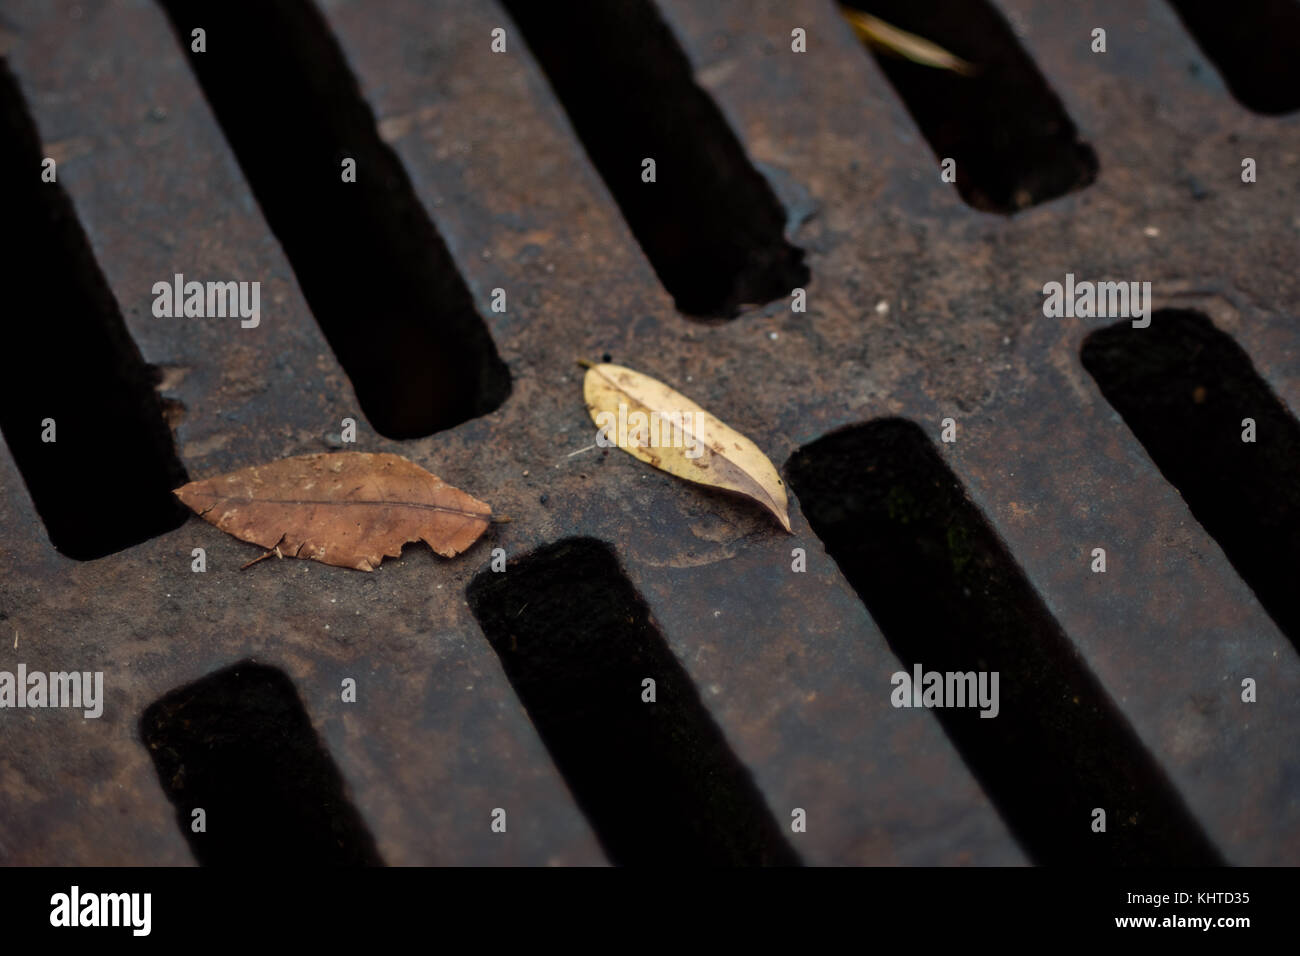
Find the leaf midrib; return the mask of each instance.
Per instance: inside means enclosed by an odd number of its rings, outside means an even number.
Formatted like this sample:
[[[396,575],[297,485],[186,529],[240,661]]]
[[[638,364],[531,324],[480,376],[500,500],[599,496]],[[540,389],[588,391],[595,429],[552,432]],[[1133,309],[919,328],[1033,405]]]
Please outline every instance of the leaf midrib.
[[[194,497],[212,499],[219,503],[225,502],[249,504],[314,505],[323,505],[336,507],[353,506],[382,506],[428,510],[474,518],[488,522],[490,518],[490,512],[473,512],[427,503],[396,500],[356,499],[285,499],[266,497],[258,497],[223,495],[212,492],[193,491],[188,494]]]

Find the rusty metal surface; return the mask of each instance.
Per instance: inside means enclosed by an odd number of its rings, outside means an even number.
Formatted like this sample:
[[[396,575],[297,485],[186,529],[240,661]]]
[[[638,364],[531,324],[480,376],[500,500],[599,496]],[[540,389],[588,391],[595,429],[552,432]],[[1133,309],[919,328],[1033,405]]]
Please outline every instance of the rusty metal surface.
[[[910,417],[935,434],[941,417],[956,417],[961,440],[941,447],[950,465],[1223,857],[1234,864],[1300,860],[1300,752],[1300,660],[1078,364],[1079,342],[1096,323],[1042,317],[1040,287],[1065,275],[1151,279],[1157,304],[1199,307],[1234,335],[1290,410],[1300,407],[1294,256],[1300,232],[1300,120],[1256,117],[1235,103],[1163,2],[998,3],[1101,161],[1096,184],[1010,218],[973,211],[934,172],[934,158],[884,77],[828,3],[660,0],[659,6],[746,149],[787,207],[789,240],[809,253],[809,313],[775,302],[722,325],[701,326],[677,315],[525,49],[490,56],[489,32],[510,22],[495,5],[444,0],[328,0],[321,5],[388,140],[456,260],[514,380],[510,398],[492,414],[422,440],[389,442],[369,430],[156,4],[139,0],[3,2],[6,54],[90,240],[145,361],[172,370],[166,395],[184,404],[176,449],[192,479],[280,456],[321,450],[344,415],[361,423],[360,450],[400,452],[515,518],[457,562],[414,548],[371,575],[295,561],[238,571],[250,549],[199,521],[98,562],[70,562],[52,550],[8,454],[0,451],[0,665],[104,670],[109,699],[97,722],[60,712],[0,714],[0,860],[12,863],[187,863],[191,858],[136,729],[140,713],[172,688],[250,656],[287,671],[387,863],[602,863],[603,856],[470,614],[462,591],[498,545],[512,556],[574,534],[608,541],[777,821],[803,806],[811,826],[791,843],[806,863],[1021,863],[1025,857],[934,719],[888,706],[890,648],[792,502],[793,538],[743,503],[685,486],[620,454],[573,453],[592,442],[573,358],[605,354],[672,383],[756,441],[776,462],[831,429],[883,415]],[[152,317],[150,287],[175,273],[263,279],[267,304],[258,330]],[[1246,721],[1232,704],[1241,675],[1268,687]],[[1273,172],[1243,189],[1240,156],[1270,157]],[[1111,573],[1091,576],[1085,556],[1099,544],[1111,555]],[[1103,59],[1085,41],[1096,24],[1109,26],[1112,49]],[[336,702],[344,675],[371,689],[346,708]],[[509,835],[491,834],[488,813],[512,807]],[[788,55],[791,26],[808,30],[809,54]],[[790,548],[808,549],[808,574],[790,574]],[[496,286],[511,290],[507,314],[486,308]],[[207,548],[209,572],[190,573],[190,548]]]
[[[39,669],[103,670],[108,698],[103,718],[89,722],[58,712],[20,714],[27,728],[6,728],[1,759],[7,796],[0,846],[7,861],[60,863],[187,862],[189,855],[135,726],[147,705],[180,685],[246,657],[280,667],[290,676],[388,862],[592,863],[602,858],[488,648],[470,624],[461,593],[470,567],[440,563],[430,552],[408,553],[396,575],[338,575],[289,564],[259,582],[237,570],[247,559],[239,542],[191,524],[123,554],[84,564],[63,559],[49,548],[38,521],[5,522],[4,659]],[[74,201],[98,259],[147,362],[183,373],[167,395],[184,403],[176,447],[191,476],[217,474],[243,462],[327,449],[327,437],[348,414],[365,422],[230,154],[161,11],[152,3],[84,4],[76,20],[69,4],[6,4],[18,40],[8,56],[47,144],[77,138],[85,149],[60,164],[60,181]],[[153,319],[151,285],[177,271],[205,277],[262,277],[264,318],[257,329]],[[367,435],[362,443],[401,451],[461,486],[484,486],[469,450],[490,441],[484,421],[422,446],[390,446]],[[518,824],[507,842],[468,822],[500,806],[527,806],[546,827]],[[344,675],[372,688],[348,712],[335,706]],[[21,509],[27,500],[20,478],[6,474],[6,506]],[[202,576],[188,570],[192,547],[206,547],[210,569]]]
[[[834,306],[809,322],[815,330],[844,329],[844,352],[868,357],[833,370],[782,418],[792,442],[885,412],[935,427],[948,414],[964,424],[964,438],[949,447],[950,465],[1001,535],[1069,636],[1230,862],[1294,862],[1300,852],[1300,797],[1293,788],[1297,758],[1290,729],[1300,714],[1300,675],[1294,651],[1105,402],[1077,361],[1079,343],[1098,322],[1044,319],[1041,284],[1065,275],[1150,278],[1157,307],[1193,303],[1234,333],[1271,387],[1295,410],[1297,358],[1294,312],[1298,195],[1296,121],[1254,118],[1226,95],[1164,5],[1101,3],[1061,6],[1021,2],[1003,8],[1100,158],[1102,173],[1091,188],[1007,220],[972,211],[932,175],[925,143],[910,142],[896,103],[879,110],[860,90],[881,91],[869,61],[860,58],[861,76],[845,76],[838,47],[815,78],[776,56],[770,68],[734,81],[740,93],[729,97],[725,78],[714,90],[759,160],[779,167],[796,182],[822,182],[820,213],[798,238],[817,250],[816,234],[841,237],[814,268]],[[727,52],[717,38],[754,23],[744,4],[728,4],[721,20],[668,0],[702,75],[729,76]],[[1234,705],[1240,677],[1267,673],[1279,696],[1246,719]],[[1264,191],[1241,187],[1240,159],[1254,154],[1274,156],[1281,166]],[[1115,61],[1100,61],[1081,41],[1095,24],[1113,24]],[[1088,573],[1087,554],[1100,543],[1123,564],[1104,577]],[[809,19],[848,51],[853,42],[814,5]],[[1213,185],[1206,201],[1191,200],[1190,179]],[[884,319],[870,309],[877,299],[892,303]],[[893,186],[911,170],[917,174],[909,190]],[[824,109],[802,109],[815,90]]]

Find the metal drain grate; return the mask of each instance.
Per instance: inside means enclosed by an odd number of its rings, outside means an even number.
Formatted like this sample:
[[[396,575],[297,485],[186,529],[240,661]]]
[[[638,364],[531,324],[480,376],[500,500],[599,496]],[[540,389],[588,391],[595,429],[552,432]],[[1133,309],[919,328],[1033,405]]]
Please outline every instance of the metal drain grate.
[[[0,671],[104,673],[103,716],[51,709],[0,713],[0,861],[105,864],[325,858],[394,864],[639,862],[709,819],[695,858],[736,862],[983,864],[1052,860],[1277,864],[1300,860],[1300,675],[1277,529],[1295,527],[1293,411],[1299,406],[1300,123],[1259,67],[1203,32],[1196,3],[1159,0],[887,4],[934,34],[1001,62],[969,105],[864,50],[831,2],[620,0],[647,44],[622,58],[593,34],[510,20],[528,5],[421,0],[198,4],[6,0],[0,10],[3,228],[23,252],[11,284],[0,454]],[[343,419],[358,422],[358,450],[403,453],[514,518],[454,562],[415,547],[370,575],[292,560],[239,571],[252,549],[194,518],[180,524],[167,488],[259,461],[339,447]],[[695,488],[592,444],[574,358],[608,356],[674,384],[759,443],[791,479],[793,537],[748,503]],[[890,705],[891,675],[906,663],[942,667],[946,656],[967,670],[1003,660],[1003,714],[966,722]],[[567,634],[565,619],[583,622],[560,649],[592,664],[571,686],[632,680],[629,661],[597,642],[622,639],[677,697],[646,715],[638,686],[576,707],[518,641]],[[1151,282],[1157,311],[1149,330],[1043,314],[1043,284],[1065,278]],[[261,321],[153,315],[155,282],[261,281]],[[641,111],[660,142],[661,204],[618,179]],[[630,794],[601,774],[602,753],[621,774],[654,767],[659,786]],[[1044,109],[1049,128],[984,127],[1021,101]],[[1257,419],[1257,461],[1207,427]],[[315,803],[277,846],[259,838],[308,794]],[[918,525],[899,525],[891,488],[915,491]],[[574,38],[591,73],[565,74],[564,35]],[[635,816],[662,812],[671,833],[651,842]],[[209,803],[206,835],[186,828],[195,799]],[[189,30],[207,20],[206,52],[190,53]],[[57,160],[57,184],[36,181],[43,156]],[[356,185],[334,178],[347,157],[359,160]],[[957,187],[938,176],[945,155],[957,157]],[[1284,50],[1298,35],[1284,22],[1269,34]],[[1268,33],[1264,2],[1240,14]],[[488,569],[496,546],[512,560],[504,576]],[[1108,833],[1091,833],[1093,807],[1108,810]],[[789,291],[806,287],[807,312],[791,312]],[[1234,384],[1190,381],[1217,368]],[[841,473],[860,454],[863,482]]]

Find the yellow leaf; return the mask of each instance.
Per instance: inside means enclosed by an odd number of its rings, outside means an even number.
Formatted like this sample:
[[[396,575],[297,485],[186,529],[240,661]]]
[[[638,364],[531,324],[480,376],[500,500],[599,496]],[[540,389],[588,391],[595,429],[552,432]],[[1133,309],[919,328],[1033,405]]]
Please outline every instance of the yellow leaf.
[[[639,372],[613,364],[589,365],[583,384],[587,408],[604,439],[654,467],[690,481],[739,493],[760,503],[776,517],[787,532],[791,532],[786,489],[773,464],[754,443],[667,385]]]
[[[880,19],[855,9],[841,6],[841,13],[853,28],[860,40],[870,45],[902,56],[920,64],[968,75],[974,72],[972,65],[939,46],[919,36],[897,28]]]

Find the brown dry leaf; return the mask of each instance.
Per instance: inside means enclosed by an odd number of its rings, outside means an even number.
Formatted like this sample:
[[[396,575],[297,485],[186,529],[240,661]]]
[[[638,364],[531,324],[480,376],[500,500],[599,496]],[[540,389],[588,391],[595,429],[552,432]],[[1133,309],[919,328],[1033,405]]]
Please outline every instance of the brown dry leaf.
[[[686,480],[739,493],[763,504],[778,520],[787,532],[791,531],[786,490],[773,464],[750,440],[662,382],[633,370],[613,364],[589,365],[584,381],[584,396],[589,413],[608,441],[652,466]]]
[[[869,14],[849,7],[840,6],[841,14],[852,26],[859,39],[871,46],[891,52],[923,65],[969,75],[975,71],[973,65],[926,39],[898,28]]]
[[[174,491],[183,503],[221,530],[280,555],[313,559],[331,565],[371,571],[386,557],[398,557],[404,544],[422,539],[438,554],[449,558],[464,551],[482,534],[492,519],[490,507],[399,455],[343,452],[292,457],[188,484]]]

